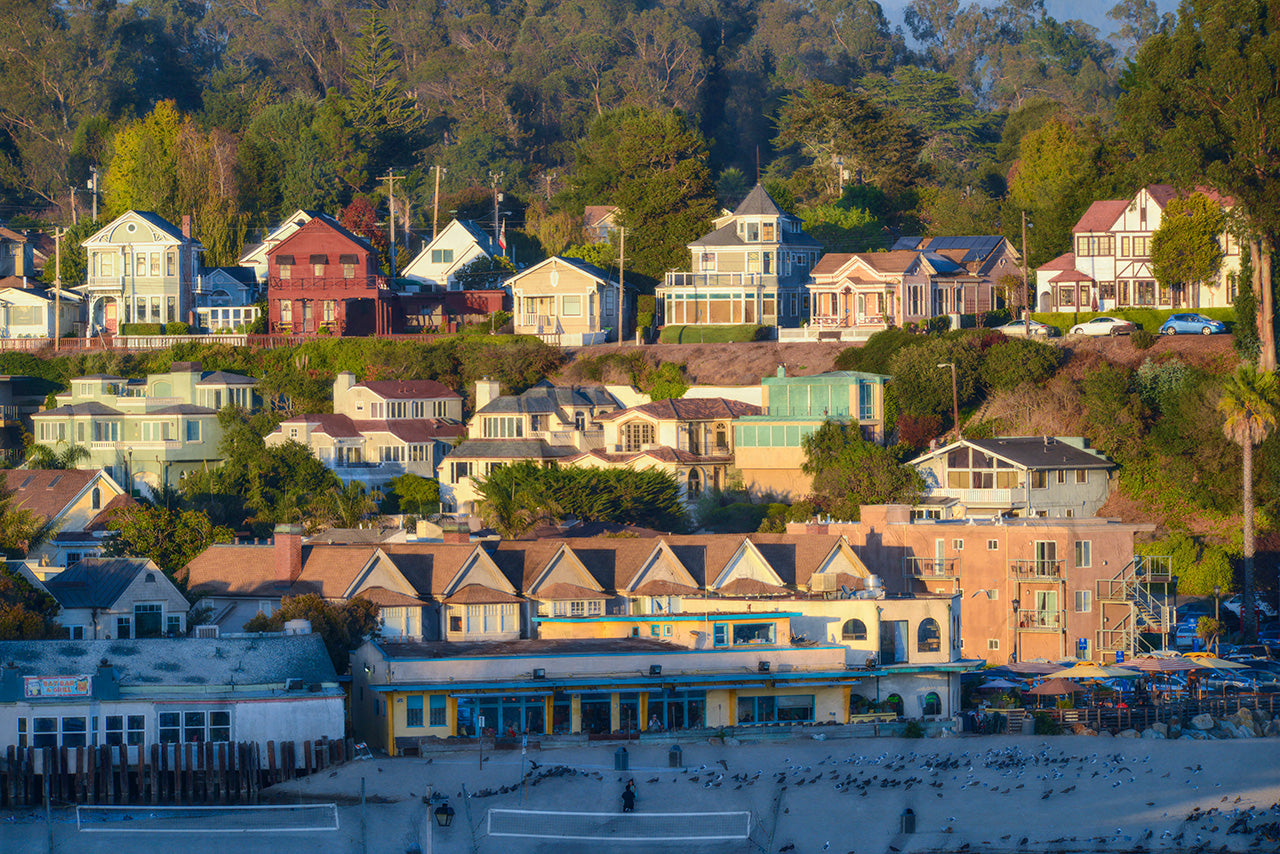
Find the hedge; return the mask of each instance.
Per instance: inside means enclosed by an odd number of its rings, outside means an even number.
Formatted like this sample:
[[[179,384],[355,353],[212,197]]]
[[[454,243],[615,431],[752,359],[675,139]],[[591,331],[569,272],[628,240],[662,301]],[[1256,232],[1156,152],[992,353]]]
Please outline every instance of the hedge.
[[[129,336],[130,335],[140,336],[145,335],[160,335],[164,334],[164,328],[163,324],[157,323],[122,323],[119,328],[121,335]]]
[[[659,338],[659,343],[669,344],[726,343],[746,342],[767,340],[768,326],[745,324],[747,325],[697,325],[667,326],[663,328]]]
[[[165,335],[187,335],[191,333],[191,328],[189,324],[180,321],[165,323],[164,330]]]
[[[1064,334],[1068,334],[1073,326],[1098,316],[1116,317],[1134,322],[1147,331],[1157,333],[1161,325],[1174,313],[1196,313],[1227,323],[1229,330],[1235,319],[1235,311],[1233,307],[1185,309],[1139,309],[1131,308],[1112,311],[1093,311],[1045,313],[1032,313],[1032,319],[1056,327]]]

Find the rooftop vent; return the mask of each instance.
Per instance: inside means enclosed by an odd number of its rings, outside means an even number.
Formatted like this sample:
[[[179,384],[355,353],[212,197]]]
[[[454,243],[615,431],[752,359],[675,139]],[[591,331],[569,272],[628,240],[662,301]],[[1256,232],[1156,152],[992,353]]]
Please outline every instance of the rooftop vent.
[[[652,664],[649,668],[649,676],[654,677],[661,676],[662,670],[662,665]]]

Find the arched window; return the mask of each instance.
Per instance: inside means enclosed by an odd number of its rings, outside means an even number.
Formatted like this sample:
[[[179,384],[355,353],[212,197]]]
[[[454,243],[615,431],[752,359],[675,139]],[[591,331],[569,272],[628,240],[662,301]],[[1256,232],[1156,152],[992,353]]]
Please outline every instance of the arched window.
[[[902,697],[896,693],[892,693],[885,699],[884,703],[895,712],[898,716],[902,716],[904,712],[904,705]]]
[[[101,493],[99,488],[95,487],[91,493],[91,509],[96,510],[101,509]]]
[[[855,619],[849,619],[843,625],[841,634],[842,640],[849,641],[865,641],[867,638],[867,633],[865,625],[861,620]]]
[[[941,648],[940,639],[940,630],[938,622],[931,618],[927,618],[918,625],[918,652],[939,652]]]
[[[924,716],[938,715],[942,715],[942,710],[940,696],[935,692],[928,692],[922,700],[923,712]]]
[[[696,498],[700,496],[702,487],[702,481],[700,471],[695,468],[689,470],[687,478],[687,494],[689,498]]]

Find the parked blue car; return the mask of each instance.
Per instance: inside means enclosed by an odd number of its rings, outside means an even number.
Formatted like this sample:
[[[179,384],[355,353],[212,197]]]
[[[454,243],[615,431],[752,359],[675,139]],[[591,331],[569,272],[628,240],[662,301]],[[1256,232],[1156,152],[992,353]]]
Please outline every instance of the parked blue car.
[[[1182,334],[1182,333],[1207,335],[1226,332],[1226,325],[1220,321],[1214,320],[1199,314],[1191,313],[1172,314],[1160,327],[1159,332],[1165,335]]]

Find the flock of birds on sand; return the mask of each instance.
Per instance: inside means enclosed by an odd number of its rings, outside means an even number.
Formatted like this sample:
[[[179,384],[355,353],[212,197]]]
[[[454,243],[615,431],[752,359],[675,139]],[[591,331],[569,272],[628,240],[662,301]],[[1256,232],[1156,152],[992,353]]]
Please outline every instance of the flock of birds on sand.
[[[758,785],[778,794],[822,788],[855,798],[866,798],[880,790],[919,790],[921,796],[943,799],[946,794],[967,791],[997,798],[1012,797],[1007,810],[1028,809],[1029,824],[1035,824],[1035,810],[1070,808],[1070,796],[1082,782],[1090,788],[1109,784],[1117,796],[1152,774],[1151,781],[1166,779],[1169,792],[1183,791],[1202,801],[1224,785],[1205,779],[1202,765],[1187,765],[1156,777],[1149,757],[1127,757],[1119,751],[1074,755],[1043,742],[1034,750],[1015,745],[957,754],[917,752],[836,757],[833,753],[811,765],[784,759],[780,771],[752,770],[731,771],[726,760],[659,773],[644,780],[645,785],[684,783],[706,789],[740,791]],[[1198,805],[1180,820],[1163,811],[1163,823],[1174,826],[1158,834],[1149,828],[1134,834],[1118,826],[1113,833],[1089,836],[1065,836],[1032,842],[1031,836],[1008,834],[980,842],[981,850],[1032,850],[1055,851],[1104,850],[1137,853],[1156,850],[1213,853],[1243,848],[1250,851],[1280,851],[1280,801],[1269,807],[1241,803],[1243,798],[1223,795],[1217,805],[1205,810]],[[534,787],[549,779],[580,776],[605,783],[605,775],[599,770],[533,763],[523,782]],[[474,792],[473,798],[505,794],[520,788],[520,783]],[[963,823],[958,815],[949,815],[941,833],[954,834]],[[1218,832],[1245,837],[1236,845],[1214,844]],[[944,850],[967,853],[973,843],[967,841]],[[775,850],[780,854],[796,852],[796,845],[788,843]],[[1030,797],[1053,804],[1021,804],[1016,801]],[[1145,808],[1155,808],[1155,801],[1144,801]],[[894,854],[900,850],[890,843],[888,851]]]

